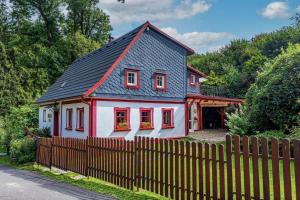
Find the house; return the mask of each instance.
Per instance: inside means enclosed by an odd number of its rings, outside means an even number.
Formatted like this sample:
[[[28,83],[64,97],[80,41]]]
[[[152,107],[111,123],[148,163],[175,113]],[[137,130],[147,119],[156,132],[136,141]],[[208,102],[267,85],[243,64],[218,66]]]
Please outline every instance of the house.
[[[40,106],[39,113],[39,127],[50,127],[53,136],[84,138],[88,136],[99,137],[114,137],[132,139],[137,135],[150,137],[169,138],[183,137],[191,131],[205,128],[205,113],[214,108],[216,111],[222,128],[224,123],[224,108],[230,104],[239,104],[243,100],[209,96],[201,94],[200,81],[205,78],[205,74],[187,65],[187,56],[194,54],[192,49],[172,38],[148,22],[102,47],[74,61],[64,73],[37,102]]]

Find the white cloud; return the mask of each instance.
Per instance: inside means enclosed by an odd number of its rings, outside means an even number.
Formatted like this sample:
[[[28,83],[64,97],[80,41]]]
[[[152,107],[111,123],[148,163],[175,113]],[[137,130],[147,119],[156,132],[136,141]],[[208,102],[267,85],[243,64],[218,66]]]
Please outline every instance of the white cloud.
[[[179,41],[194,49],[194,50],[198,52],[213,51],[217,50],[222,47],[223,47],[225,43],[229,40],[234,38],[234,37],[231,33],[223,32],[194,32],[178,33],[178,32],[175,28],[169,27],[168,27],[160,29]]]
[[[120,3],[115,0],[99,0],[99,7],[110,15],[112,24],[114,25],[122,23],[141,22],[148,21],[161,21],[173,19],[182,19],[189,18],[198,14],[203,13],[209,10],[211,6],[204,0],[182,0],[179,4],[175,4],[174,0],[126,0],[125,3]]]
[[[299,13],[300,13],[300,5],[296,8],[296,12]]]
[[[287,3],[285,2],[273,2],[269,4],[263,10],[261,14],[265,17],[271,19],[285,19],[290,17],[291,15],[289,7]]]

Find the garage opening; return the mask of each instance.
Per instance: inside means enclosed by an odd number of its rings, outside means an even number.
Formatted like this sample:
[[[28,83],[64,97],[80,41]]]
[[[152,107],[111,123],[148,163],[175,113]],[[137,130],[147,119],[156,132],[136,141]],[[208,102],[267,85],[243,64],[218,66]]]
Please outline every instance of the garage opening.
[[[208,107],[204,107],[203,110],[203,121],[204,129],[218,129],[222,127],[221,122],[221,116],[219,111],[217,110],[220,108]]]

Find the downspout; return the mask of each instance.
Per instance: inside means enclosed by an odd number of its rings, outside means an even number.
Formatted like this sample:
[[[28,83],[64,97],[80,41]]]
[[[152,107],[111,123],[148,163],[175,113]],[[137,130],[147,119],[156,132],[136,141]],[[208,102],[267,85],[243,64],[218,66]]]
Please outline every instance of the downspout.
[[[92,98],[90,102],[90,104],[87,100],[86,102],[82,96],[81,99],[82,103],[87,104],[89,107],[89,132],[88,136],[90,137],[93,136],[92,129],[92,111],[91,106]]]

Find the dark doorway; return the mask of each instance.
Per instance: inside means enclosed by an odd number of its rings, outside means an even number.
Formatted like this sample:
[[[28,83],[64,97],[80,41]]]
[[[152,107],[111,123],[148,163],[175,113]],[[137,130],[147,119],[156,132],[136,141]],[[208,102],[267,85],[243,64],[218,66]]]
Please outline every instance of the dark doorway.
[[[58,136],[59,134],[59,120],[58,122],[59,118],[59,112],[58,111],[54,111],[53,126],[53,136]]]
[[[204,107],[203,110],[203,121],[204,129],[217,129],[221,128],[221,118],[220,114],[217,109],[219,108],[208,107]]]

